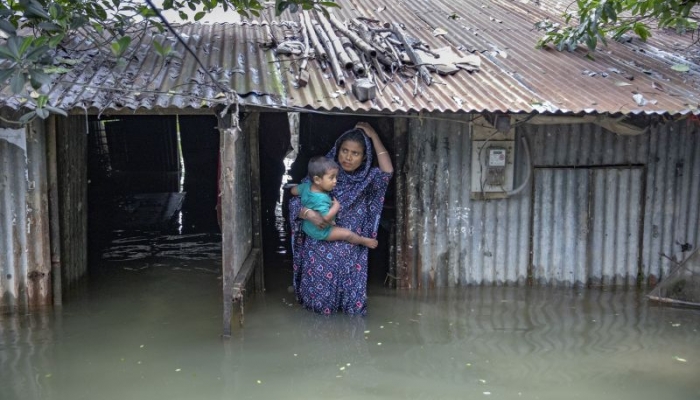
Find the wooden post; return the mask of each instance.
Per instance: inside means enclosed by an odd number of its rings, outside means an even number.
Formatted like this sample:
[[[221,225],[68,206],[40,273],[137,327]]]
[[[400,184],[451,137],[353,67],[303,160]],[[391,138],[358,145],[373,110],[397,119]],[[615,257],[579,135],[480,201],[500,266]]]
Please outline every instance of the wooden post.
[[[234,255],[236,251],[235,231],[234,227],[235,221],[233,217],[234,207],[234,179],[236,167],[235,150],[235,143],[240,133],[238,126],[233,122],[237,115],[227,114],[223,117],[219,118],[221,170],[220,187],[222,222],[222,267],[223,301],[223,337],[231,337],[231,324],[233,305]]]

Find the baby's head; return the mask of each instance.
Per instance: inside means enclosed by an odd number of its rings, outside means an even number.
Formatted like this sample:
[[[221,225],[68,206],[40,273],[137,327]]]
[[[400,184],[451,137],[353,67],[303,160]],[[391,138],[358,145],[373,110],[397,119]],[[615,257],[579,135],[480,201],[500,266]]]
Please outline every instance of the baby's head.
[[[335,186],[337,178],[337,175],[339,168],[338,164],[334,161],[324,156],[317,156],[312,158],[311,158],[308,164],[308,175],[312,182],[321,188],[325,191],[331,191]]]

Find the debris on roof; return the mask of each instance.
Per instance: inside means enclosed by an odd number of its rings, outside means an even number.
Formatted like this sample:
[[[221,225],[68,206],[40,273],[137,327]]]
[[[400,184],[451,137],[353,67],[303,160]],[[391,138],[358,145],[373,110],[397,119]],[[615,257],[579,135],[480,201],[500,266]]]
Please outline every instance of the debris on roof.
[[[448,46],[437,49],[431,49],[430,45],[406,32],[403,24],[395,22],[382,23],[375,19],[359,17],[341,22],[333,13],[326,17],[323,13],[303,11],[299,19],[299,26],[295,35],[288,36],[277,43],[275,50],[277,55],[302,58],[294,75],[296,88],[307,86],[309,79],[309,60],[317,64],[321,70],[330,72],[337,86],[345,86],[346,82],[345,72],[350,72],[357,81],[352,85],[352,93],[363,93],[361,101],[371,100],[375,96],[367,96],[369,86],[375,88],[379,80],[385,84],[397,75],[408,80],[419,78],[421,84],[429,86],[434,82],[431,74],[450,75],[463,71],[472,72],[479,71],[481,63],[479,55],[471,54],[462,54],[457,50]]]

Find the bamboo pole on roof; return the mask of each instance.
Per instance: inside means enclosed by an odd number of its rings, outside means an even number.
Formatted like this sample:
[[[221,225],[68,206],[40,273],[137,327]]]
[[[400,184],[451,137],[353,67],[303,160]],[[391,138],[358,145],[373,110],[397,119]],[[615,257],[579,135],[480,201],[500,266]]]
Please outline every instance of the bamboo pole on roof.
[[[302,21],[306,27],[306,31],[312,44],[315,50],[316,56],[317,59],[325,61],[328,60],[328,55],[326,51],[320,42],[318,37],[313,27],[308,11],[303,11],[302,16]]]
[[[347,54],[341,42],[330,23],[323,15],[317,12],[317,18],[323,29],[325,31],[331,45],[330,51],[335,51],[337,57],[340,63],[347,69],[351,69],[353,65],[352,61]]]
[[[366,53],[372,57],[376,57],[377,51],[373,47],[354,32],[350,30],[340,21],[332,14],[330,14],[330,21],[332,25],[353,43],[355,47]]]
[[[312,22],[312,24],[321,42],[326,49],[329,58],[329,62],[334,75],[335,75],[336,81],[339,86],[345,86],[345,79],[343,71],[337,58],[336,53],[332,50],[332,46],[328,37],[326,33],[320,25],[320,24]]]

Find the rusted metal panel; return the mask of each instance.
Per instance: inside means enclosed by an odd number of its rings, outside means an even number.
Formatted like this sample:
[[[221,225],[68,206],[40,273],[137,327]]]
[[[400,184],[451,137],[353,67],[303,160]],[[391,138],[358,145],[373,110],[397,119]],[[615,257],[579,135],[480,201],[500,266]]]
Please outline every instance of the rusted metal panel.
[[[65,293],[87,274],[88,267],[87,250],[87,209],[88,205],[87,198],[87,122],[85,116],[70,116],[66,118],[57,118],[57,168],[59,195],[59,213],[60,225],[62,287]]]
[[[48,198],[48,177],[46,161],[47,150],[46,145],[46,128],[45,121],[41,120],[27,126],[27,194],[26,203],[27,227],[27,256],[28,270],[27,293],[30,308],[35,308],[52,304],[53,300],[52,295]]]
[[[661,51],[639,51],[638,41],[628,44],[612,42],[602,51],[596,52],[594,60],[586,58],[584,51],[568,52],[535,49],[542,33],[533,28],[535,23],[547,18],[554,21],[560,18],[561,12],[542,7],[538,3],[502,0],[488,1],[412,1],[389,7],[381,0],[340,0],[340,9],[331,10],[342,22],[361,17],[400,24],[406,35],[417,39],[433,48],[451,47],[466,54],[471,53],[481,55],[481,71],[469,74],[462,72],[446,77],[434,77],[437,83],[421,87],[420,94],[416,96],[414,81],[397,77],[385,85],[380,83],[376,100],[361,103],[347,90],[354,80],[350,72],[346,73],[346,87],[338,86],[330,73],[319,68],[309,68],[310,78],[307,87],[294,86],[294,68],[280,70],[288,84],[288,105],[336,111],[340,110],[392,112],[421,111],[480,111],[573,113],[594,113],[598,112],[644,114],[697,112],[699,84],[697,79],[671,70],[670,65],[681,60],[695,70],[698,66],[682,56],[682,49],[663,31],[654,34],[669,39],[657,43]],[[637,87],[660,87],[673,86],[672,92],[655,90],[645,96],[650,102],[642,106],[633,99]],[[281,18],[298,24],[299,14],[284,13]],[[684,35],[680,42],[687,42],[693,35]],[[268,10],[267,18],[274,19],[273,10]],[[670,93],[684,93],[675,99]],[[633,85],[626,85],[631,76],[634,80]],[[280,55],[281,60],[292,60]]]
[[[400,25],[406,34],[436,49],[450,47],[464,54],[478,54],[481,59],[480,72],[462,72],[449,76],[434,76],[435,83],[417,88],[414,78],[396,75],[385,84],[379,82],[376,100],[360,102],[351,93],[350,86],[356,78],[346,70],[346,86],[338,86],[328,70],[323,70],[315,60],[310,61],[308,85],[301,87],[296,83],[298,56],[279,55],[266,46],[268,26],[277,40],[301,40],[299,13],[276,16],[274,5],[270,3],[258,20],[227,24],[184,24],[177,27],[179,33],[206,68],[200,66],[193,55],[171,35],[153,30],[136,37],[124,58],[126,65],[114,63],[109,49],[97,50],[91,39],[76,35],[65,42],[58,56],[81,61],[52,87],[49,94],[51,105],[78,112],[102,113],[117,110],[140,113],[146,110],[162,113],[174,110],[195,110],[231,104],[234,98],[227,98],[223,88],[211,82],[209,74],[237,93],[242,104],[278,108],[286,107],[341,111],[367,111],[388,113],[422,111],[438,112],[478,112],[482,111],[560,113],[698,114],[700,83],[698,77],[700,68],[686,52],[695,39],[691,33],[679,37],[658,30],[650,43],[611,41],[604,51],[594,52],[594,59],[587,58],[583,48],[573,52],[535,49],[542,33],[533,28],[534,23],[547,18],[555,22],[561,18],[561,9],[532,2],[502,0],[484,1],[419,0],[387,6],[383,0],[339,0],[340,9],[331,10],[342,21],[363,17]],[[0,90],[0,105],[16,109],[23,106],[7,89]],[[177,57],[164,58],[151,49],[154,42],[170,45]],[[690,66],[690,73],[680,73],[669,68],[678,61]],[[637,92],[643,93],[647,103],[638,104],[633,97]]]
[[[438,119],[412,120],[409,126],[409,146],[406,165],[406,254],[404,261],[412,273],[405,275],[399,285],[406,287],[452,286],[487,283],[510,284],[523,283],[527,277],[529,235],[528,224],[530,210],[528,198],[529,189],[514,198],[497,201],[474,201],[470,199],[471,187],[469,168],[471,161],[471,136],[468,116],[451,119]],[[518,179],[522,179],[524,168],[519,168]]]
[[[634,286],[639,278],[646,278],[652,283],[668,274],[674,260],[680,260],[700,244],[700,140],[695,122],[658,123],[649,133],[636,136],[617,135],[593,124],[543,126],[523,124],[516,127],[516,136],[527,138],[537,172],[533,177],[534,182],[519,194],[503,200],[479,201],[470,199],[471,185],[470,162],[471,142],[468,118],[434,119],[427,116],[421,120],[412,120],[409,126],[409,144],[405,171],[406,187],[404,234],[399,240],[406,246],[398,262],[406,266],[398,284],[403,287],[454,286],[472,284],[523,284],[531,278],[541,284]],[[516,187],[525,179],[527,167],[519,147],[516,156]]]
[[[48,226],[47,177],[45,158],[46,150],[44,126],[40,120],[23,129],[0,128],[0,311],[5,312],[25,311],[31,308],[46,306],[51,303],[51,285]]]

